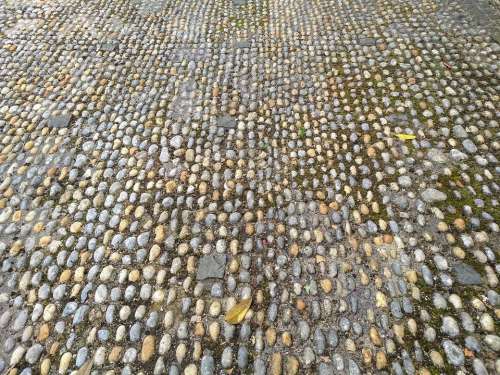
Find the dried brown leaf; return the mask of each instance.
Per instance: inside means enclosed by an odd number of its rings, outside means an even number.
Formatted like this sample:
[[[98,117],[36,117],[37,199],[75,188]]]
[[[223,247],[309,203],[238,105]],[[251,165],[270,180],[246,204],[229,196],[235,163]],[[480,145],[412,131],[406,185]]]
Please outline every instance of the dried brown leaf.
[[[93,359],[94,358],[90,359],[77,371],[76,375],[89,375],[91,371],[93,363]]]

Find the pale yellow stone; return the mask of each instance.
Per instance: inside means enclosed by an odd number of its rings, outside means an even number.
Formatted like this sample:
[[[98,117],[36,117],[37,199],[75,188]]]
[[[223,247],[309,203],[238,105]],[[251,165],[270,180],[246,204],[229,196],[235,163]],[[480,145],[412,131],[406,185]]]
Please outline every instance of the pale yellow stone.
[[[270,375],[280,375],[282,370],[282,357],[280,353],[276,352],[277,353],[273,353],[273,354],[270,361],[270,372],[269,370]]]
[[[405,330],[404,325],[394,324],[393,326],[393,330],[396,337],[400,343],[403,343],[404,341],[403,339],[405,335]]]
[[[165,227],[164,225],[160,225],[155,228],[155,242],[157,242],[161,243],[165,238]]]
[[[330,279],[322,279],[320,282],[321,287],[325,293],[329,293],[332,291],[333,287],[332,283]]]
[[[387,307],[387,300],[385,294],[381,293],[383,292],[378,291],[376,294],[376,306],[380,308],[384,308]]]
[[[173,180],[169,180],[165,185],[165,189],[168,194],[174,193],[176,189],[177,185],[176,181]]]
[[[73,280],[76,282],[82,282],[84,277],[85,271],[85,269],[82,265],[75,270],[73,277]]]
[[[184,343],[182,343],[178,345],[176,349],[176,358],[178,363],[182,363],[182,362],[185,357],[187,350],[186,344]]]
[[[216,320],[209,325],[209,334],[211,338],[214,342],[217,341],[218,338],[220,333],[220,325]]]
[[[438,367],[444,367],[444,362],[443,358],[441,354],[435,350],[432,350],[430,353],[430,357],[434,365],[435,365]]]
[[[267,329],[265,333],[267,343],[269,346],[273,346],[275,344],[276,340],[276,330],[272,327],[271,327]]]
[[[284,346],[289,347],[291,346],[293,342],[292,340],[292,336],[289,331],[284,331],[281,337],[282,342]]]
[[[63,354],[60,360],[59,366],[58,373],[62,375],[62,374],[66,374],[67,371],[69,367],[70,363],[72,359],[72,354],[68,352],[67,352]]]
[[[65,269],[61,274],[59,280],[60,283],[65,283],[69,281],[71,277],[71,270],[67,269]]]
[[[408,270],[405,275],[408,282],[413,284],[417,282],[418,278],[416,271],[412,270]]]
[[[144,338],[142,345],[141,354],[141,362],[145,362],[149,361],[154,354],[155,350],[155,336],[151,335],[149,335]]]
[[[118,346],[114,346],[111,351],[108,357],[108,361],[111,363],[115,363],[119,361],[120,357],[121,357],[122,347]]]
[[[369,334],[370,334],[370,338],[374,345],[380,346],[382,345],[382,341],[379,334],[377,329],[376,328],[372,326],[370,329]]]
[[[387,359],[385,353],[381,351],[378,351],[376,355],[376,367],[379,371],[387,366]]]
[[[184,375],[197,375],[198,371],[197,366],[194,364],[190,364],[185,368],[184,373]]]
[[[298,374],[300,365],[298,360],[295,356],[291,355],[290,355],[286,357],[285,363],[284,374],[287,375],[294,375]]]
[[[49,324],[45,323],[41,325],[38,333],[37,340],[41,342],[45,341],[48,337],[50,332]]]
[[[46,358],[41,362],[40,369],[40,373],[41,375],[45,375],[49,374],[51,364],[50,359]]]
[[[74,222],[70,227],[70,232],[75,234],[80,232],[83,225],[81,222]]]
[[[135,269],[131,271],[130,272],[128,276],[129,281],[133,282],[137,282],[140,278],[140,274],[139,270]]]
[[[45,247],[50,244],[50,243],[52,240],[51,236],[47,236],[49,235],[45,236],[42,236],[39,240],[39,244],[41,247]]]

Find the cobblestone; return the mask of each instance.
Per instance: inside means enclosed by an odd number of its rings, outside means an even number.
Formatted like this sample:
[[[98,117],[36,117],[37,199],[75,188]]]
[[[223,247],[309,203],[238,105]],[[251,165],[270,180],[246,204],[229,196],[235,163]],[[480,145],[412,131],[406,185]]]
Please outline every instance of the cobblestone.
[[[494,21],[499,2],[386,0],[378,1],[240,0],[236,1],[8,0],[0,3],[0,327],[0,372],[8,374],[98,374],[366,374],[499,373],[500,367],[498,267],[500,210],[498,28]],[[241,300],[251,298],[250,307],[237,323],[224,318]]]

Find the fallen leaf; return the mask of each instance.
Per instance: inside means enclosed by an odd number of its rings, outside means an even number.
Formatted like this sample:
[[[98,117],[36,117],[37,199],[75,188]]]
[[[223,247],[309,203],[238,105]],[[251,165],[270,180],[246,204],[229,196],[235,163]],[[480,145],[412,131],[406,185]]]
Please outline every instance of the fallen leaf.
[[[92,365],[94,364],[94,360],[95,354],[91,358],[84,363],[82,367],[79,368],[76,374],[77,375],[90,375],[90,370],[92,370]]]
[[[90,359],[79,368],[76,374],[77,375],[89,375],[91,371],[93,363],[94,363],[94,358],[92,358]]]
[[[411,134],[401,133],[399,133],[395,135],[401,140],[411,140],[416,138],[416,136]]]
[[[225,316],[225,321],[231,324],[237,324],[241,322],[244,318],[251,305],[252,301],[252,298],[248,298],[242,300],[228,311]]]

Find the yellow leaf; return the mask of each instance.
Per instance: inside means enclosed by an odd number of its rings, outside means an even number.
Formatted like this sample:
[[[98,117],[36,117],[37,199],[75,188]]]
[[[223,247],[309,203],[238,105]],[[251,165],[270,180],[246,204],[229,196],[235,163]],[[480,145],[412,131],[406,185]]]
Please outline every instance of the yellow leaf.
[[[416,138],[416,136],[411,134],[401,133],[399,133],[395,135],[401,140],[411,140]]]
[[[92,364],[95,362],[91,359],[90,359],[77,371],[77,375],[89,375],[92,368]]]
[[[248,298],[242,300],[228,311],[225,316],[225,321],[231,324],[237,324],[241,322],[244,318],[251,305],[252,301],[252,298]]]
[[[89,375],[91,371],[93,363],[94,363],[94,358],[91,358],[77,371],[77,375]]]

